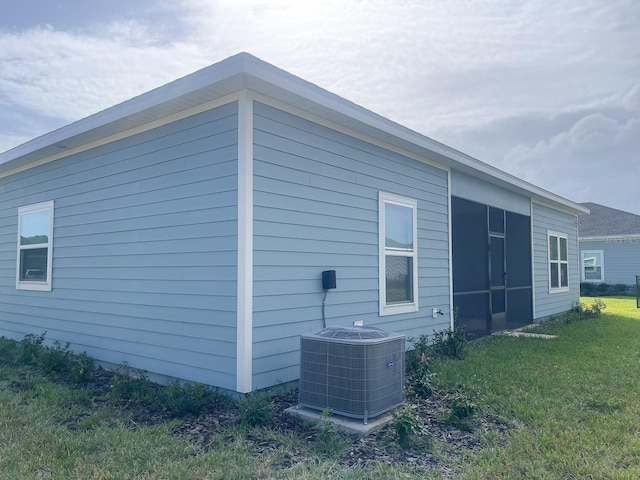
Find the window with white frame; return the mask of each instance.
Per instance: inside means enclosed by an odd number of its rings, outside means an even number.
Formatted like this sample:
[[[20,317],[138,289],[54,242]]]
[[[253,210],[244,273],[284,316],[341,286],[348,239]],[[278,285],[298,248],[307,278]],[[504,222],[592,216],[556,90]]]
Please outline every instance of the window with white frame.
[[[600,283],[604,282],[604,254],[603,250],[585,250],[581,252],[582,260],[582,281],[587,282]]]
[[[549,266],[549,289],[550,293],[569,291],[569,287],[568,244],[568,240],[567,235],[550,231],[548,234]]]
[[[388,315],[418,311],[417,266],[417,200],[380,192],[379,197],[379,283],[380,315]]]
[[[16,275],[16,289],[50,291],[51,287],[53,236],[53,222],[54,202],[51,201],[18,208],[17,270]]]

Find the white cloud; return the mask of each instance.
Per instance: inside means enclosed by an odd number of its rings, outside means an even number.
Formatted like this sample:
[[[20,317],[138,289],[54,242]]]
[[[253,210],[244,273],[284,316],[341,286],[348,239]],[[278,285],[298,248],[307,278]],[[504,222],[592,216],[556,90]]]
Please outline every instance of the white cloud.
[[[578,4],[548,0],[507,1],[465,0],[439,1],[377,0],[346,2],[335,0],[178,0],[152,4],[127,3],[126,16],[117,17],[120,8],[114,8],[101,24],[99,12],[93,12],[90,20],[68,31],[45,26],[21,31],[0,31],[0,109],[10,113],[0,116],[0,150],[28,137],[42,133],[122,101],[241,51],[246,51],[418,131],[571,198],[598,202],[587,178],[573,179],[587,165],[593,171],[604,156],[621,165],[638,146],[635,138],[640,108],[640,58],[637,47],[640,43],[640,4],[633,0],[586,0]],[[630,189],[628,175],[616,183]]]
[[[637,190],[640,176],[640,116],[636,116],[624,121],[619,121],[596,112],[580,119],[568,129],[546,140],[531,146],[521,144],[516,146],[505,156],[503,165],[506,170],[517,172],[524,178],[547,189],[569,196],[578,201],[591,201],[624,210],[640,213],[640,195]]]
[[[190,45],[155,46],[144,33],[145,27],[128,22],[122,25],[112,24],[102,30],[103,36],[67,33],[47,28],[37,28],[18,34],[0,34],[0,54],[2,58],[2,73],[0,77],[0,89],[4,103],[12,103],[38,112],[38,114],[67,121],[74,120],[129,98],[150,88],[188,73],[204,62]]]

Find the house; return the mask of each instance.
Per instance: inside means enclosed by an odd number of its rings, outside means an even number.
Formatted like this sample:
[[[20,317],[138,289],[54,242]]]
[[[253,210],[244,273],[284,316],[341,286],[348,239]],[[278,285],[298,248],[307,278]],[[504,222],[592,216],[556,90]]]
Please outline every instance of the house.
[[[107,365],[125,361],[157,378],[180,378],[243,393],[293,381],[299,377],[299,335],[322,329],[324,312],[327,325],[351,325],[355,320],[412,337],[451,327],[456,318],[478,336],[526,324],[570,309],[579,297],[577,217],[588,209],[508,174],[380,116],[256,58],[242,53],[0,154],[0,335],[20,340],[25,334],[46,332],[49,340],[69,341],[74,351],[85,351]],[[336,271],[336,289],[329,289],[323,306],[322,271]]]
[[[590,210],[591,215],[579,215],[579,237],[581,276],[581,282],[588,284],[598,284],[619,285],[618,291],[631,290],[635,288],[636,276],[640,276],[640,215],[619,210],[594,203],[581,203]]]

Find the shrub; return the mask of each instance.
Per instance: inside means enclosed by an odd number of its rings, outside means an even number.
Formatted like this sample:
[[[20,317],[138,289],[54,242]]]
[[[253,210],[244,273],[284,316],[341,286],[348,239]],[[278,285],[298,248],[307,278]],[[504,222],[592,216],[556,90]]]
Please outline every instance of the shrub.
[[[423,398],[431,396],[433,393],[433,384],[436,374],[430,371],[430,367],[425,354],[422,354],[421,359],[417,367],[411,377],[411,386],[416,394]]]
[[[7,338],[3,336],[4,337],[0,337],[0,362],[8,365],[13,364],[17,361],[20,356],[20,349],[16,341]]]
[[[218,395],[213,389],[206,385],[198,383],[187,383],[183,385],[177,380],[170,383],[164,391],[164,402],[174,415],[180,417],[189,414],[198,414],[202,409],[206,405],[214,402]]]
[[[38,365],[47,373],[66,373],[70,370],[73,354],[69,347],[69,343],[62,344],[60,341],[56,340],[51,347],[41,347],[37,360]]]
[[[467,396],[461,393],[457,392],[452,395],[450,402],[449,412],[445,420],[449,423],[465,430],[473,430],[473,422],[478,411],[476,404]]]
[[[415,410],[415,406],[406,402],[405,404],[398,407],[392,410],[393,427],[398,437],[398,442],[402,448],[408,448],[414,443],[416,434],[420,431],[420,425],[418,416]]]
[[[433,346],[429,345],[427,335],[422,334],[417,338],[410,338],[409,341],[413,344],[413,349],[407,352],[407,371],[410,376],[410,384],[413,391],[418,395],[422,397],[427,397],[432,395],[433,391],[433,381],[436,374],[431,372],[430,358],[426,355],[433,351]]]
[[[580,284],[580,293],[582,297],[605,296],[623,296],[628,295],[632,296],[634,292],[633,285],[619,284],[593,283],[585,282]]]
[[[71,368],[71,375],[73,380],[79,383],[86,384],[89,380],[95,368],[95,362],[93,358],[88,355],[85,350],[75,357],[75,358]]]
[[[454,329],[447,329],[433,333],[433,348],[434,352],[444,357],[455,359],[460,359],[464,358],[465,352],[468,342],[468,336],[464,325],[456,325]]]
[[[406,352],[406,363],[408,372],[413,372],[417,371],[421,364],[423,359],[429,352],[431,348],[429,344],[427,334],[422,334],[418,338],[410,337],[409,342],[413,345],[413,349]]]
[[[240,413],[240,422],[253,427],[266,425],[271,419],[270,403],[268,398],[256,392],[251,392],[239,400],[238,405]]]
[[[477,408],[474,402],[467,397],[461,394],[455,394],[451,401],[450,409],[451,417],[457,419],[461,420],[469,418],[474,416],[477,412]]]
[[[334,424],[329,419],[332,413],[330,409],[325,409],[322,413],[320,420],[313,426],[316,433],[315,446],[317,451],[323,455],[328,456],[338,456],[346,450],[348,444],[344,437],[337,432]]]
[[[588,315],[595,317],[597,317],[601,316],[603,310],[606,309],[606,305],[604,301],[600,298],[596,298],[591,306],[586,308],[585,311]]]
[[[20,345],[21,351],[21,360],[26,363],[35,363],[43,350],[43,343],[47,332],[46,331],[40,335],[30,334],[25,335]]]
[[[622,295],[626,294],[628,289],[627,285],[623,284],[616,284],[614,285],[613,286],[613,291],[615,295]]]
[[[594,284],[590,283],[581,283],[580,286],[580,295],[583,296],[592,296],[593,293],[595,289]]]
[[[151,407],[157,407],[159,402],[155,395],[154,390],[145,371],[136,370],[131,368],[127,362],[123,362],[114,375],[110,387],[109,396],[117,400],[127,400],[145,404]]]
[[[593,303],[589,306],[583,303],[580,303],[573,308],[571,312],[568,312],[562,316],[563,323],[570,323],[577,320],[596,318],[601,317],[603,309],[606,309],[606,304],[602,299],[596,298]]]

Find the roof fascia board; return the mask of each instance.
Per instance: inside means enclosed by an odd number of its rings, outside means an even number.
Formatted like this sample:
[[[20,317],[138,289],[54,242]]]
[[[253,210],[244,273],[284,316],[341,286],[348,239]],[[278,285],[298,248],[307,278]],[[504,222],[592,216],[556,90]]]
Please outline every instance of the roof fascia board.
[[[589,214],[589,210],[582,206],[578,204],[562,198],[555,195],[549,192],[544,191],[549,195],[555,197],[561,198],[564,202],[563,203],[550,201],[546,198],[541,198],[538,196],[532,196],[532,202],[539,205],[558,210],[576,217],[581,214]]]
[[[622,242],[627,240],[632,241],[640,240],[640,233],[636,234],[629,234],[611,235],[593,236],[579,237],[579,241],[590,242]]]

